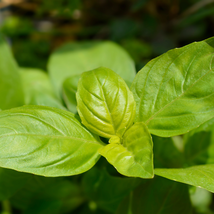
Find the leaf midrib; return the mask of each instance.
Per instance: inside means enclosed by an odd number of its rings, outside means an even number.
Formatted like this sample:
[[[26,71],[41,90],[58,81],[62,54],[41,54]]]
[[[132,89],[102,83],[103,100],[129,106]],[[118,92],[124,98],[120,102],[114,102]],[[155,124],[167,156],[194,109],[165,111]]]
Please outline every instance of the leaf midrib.
[[[38,134],[22,133],[15,133],[11,134],[8,134],[2,135],[1,134],[0,139],[5,137],[14,136],[20,135],[21,136],[31,136],[44,137],[55,138],[70,139],[75,140],[82,141],[95,144],[102,145],[99,142],[95,141],[87,140],[82,138],[78,138],[70,136],[66,136],[62,135],[63,136],[57,135],[46,135]]]
[[[180,98],[190,89],[199,81],[211,72],[214,70],[209,70],[206,74],[202,76],[195,82],[184,92],[177,97],[177,98],[173,100],[162,108],[162,109],[159,110],[146,121],[145,122],[146,124],[150,124],[149,123],[153,118],[154,120],[154,117],[165,109],[170,105]]]
[[[99,85],[103,96],[104,102],[106,106],[108,112],[111,120],[111,124],[113,128],[115,134],[116,136],[116,129],[113,118],[112,117],[110,110],[107,103],[106,98],[104,94],[104,92],[101,84],[99,80],[96,75],[95,71],[93,71],[95,77]],[[109,76],[108,74],[108,76],[105,80],[105,83],[106,81]]]

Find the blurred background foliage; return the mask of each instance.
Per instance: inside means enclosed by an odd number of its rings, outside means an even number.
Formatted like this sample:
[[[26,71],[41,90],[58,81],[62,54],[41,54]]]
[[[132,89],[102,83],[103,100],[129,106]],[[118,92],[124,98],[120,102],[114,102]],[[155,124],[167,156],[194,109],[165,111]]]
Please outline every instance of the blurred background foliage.
[[[141,68],[151,59],[173,48],[182,46],[192,42],[205,39],[214,35],[214,0],[129,0],[53,0],[0,0],[0,31],[7,36],[19,65],[25,67],[32,67],[46,69],[47,60],[51,52],[63,43],[70,41],[97,40],[112,40],[123,46],[130,54],[136,63],[137,71]]]

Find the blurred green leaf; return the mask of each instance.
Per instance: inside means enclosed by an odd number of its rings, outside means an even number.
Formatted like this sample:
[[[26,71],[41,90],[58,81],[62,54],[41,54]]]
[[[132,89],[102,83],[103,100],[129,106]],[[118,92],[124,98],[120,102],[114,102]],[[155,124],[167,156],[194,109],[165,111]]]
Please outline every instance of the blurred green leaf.
[[[89,201],[93,201],[99,207],[111,212],[115,212],[119,204],[123,199],[126,196],[139,184],[140,180],[141,179],[135,178],[123,178],[111,176],[104,170],[100,170],[95,167],[89,171],[84,175],[82,183],[84,192],[88,198]]]
[[[15,207],[24,211],[24,213],[31,213],[30,210],[34,210],[35,213],[39,213],[45,211],[49,213],[53,212],[60,213],[71,211],[77,208],[84,200],[84,199],[81,193],[80,187],[76,184],[64,178],[48,178],[37,176],[33,176],[22,189],[15,194],[11,199],[12,205]]]
[[[73,75],[79,75],[84,72],[95,69],[102,66],[109,68],[114,71],[122,77],[130,87],[131,82],[134,78],[135,74],[135,69],[133,60],[130,57],[121,47],[114,43],[109,41],[104,42],[93,42],[71,43],[65,44],[54,52],[49,59],[48,68],[51,79],[58,96],[61,96],[62,90],[62,86],[65,79]]]
[[[61,109],[65,109],[61,102],[56,96],[53,89],[48,76],[46,73],[38,69],[28,68],[21,68],[21,70],[23,85],[25,97],[25,104],[28,105],[41,105],[59,108]]]
[[[62,94],[65,103],[67,107],[71,112],[76,113],[77,113],[77,108],[76,110],[77,103],[76,98],[77,86],[80,76],[81,75],[73,75],[65,80],[63,84],[63,96]]]
[[[122,202],[122,203],[119,207],[117,214],[140,214],[144,213],[155,214],[182,214],[180,213],[191,214],[192,212],[192,208],[189,196],[188,189],[187,185],[182,184],[175,182],[160,177],[156,177],[151,180],[143,180],[141,185],[136,188],[129,198],[130,202],[127,201],[128,198]],[[126,206],[127,208],[127,203],[131,203],[131,208],[128,213],[119,212],[124,210],[120,207]]]
[[[18,172],[13,170],[2,168],[0,168],[0,201],[8,199],[20,189],[24,186],[27,181],[32,177],[32,175],[25,173]]]
[[[152,136],[153,140],[154,148],[154,164],[155,168],[178,168],[183,166],[184,162],[184,156],[175,146],[172,138],[163,138],[155,136]]]
[[[212,213],[209,207],[211,205],[212,201],[212,193],[211,193],[206,190],[200,188],[196,188],[195,192],[190,194],[190,198],[193,205],[193,206],[198,213],[201,213],[212,214]]]
[[[198,128],[188,133],[184,136],[185,150],[185,156],[187,164],[191,166],[193,165],[208,164],[213,164],[214,162],[214,120],[212,119]]]
[[[0,109],[3,109],[2,110],[11,108],[23,105],[24,103],[23,92],[20,73],[17,65],[13,57],[8,44],[6,42],[1,34],[0,35],[0,101],[1,99],[0,105]]]

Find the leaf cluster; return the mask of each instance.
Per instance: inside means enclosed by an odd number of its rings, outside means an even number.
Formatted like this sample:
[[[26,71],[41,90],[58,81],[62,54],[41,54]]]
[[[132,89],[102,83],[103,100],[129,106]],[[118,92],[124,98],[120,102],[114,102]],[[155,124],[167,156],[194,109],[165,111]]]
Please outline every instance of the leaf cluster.
[[[214,38],[209,39],[172,50],[152,60],[135,75],[135,69],[133,61],[122,48],[111,42],[73,43],[62,46],[51,55],[48,66],[48,75],[42,71],[29,68],[19,68],[12,56],[5,40],[1,36],[0,41],[0,92],[1,101],[0,122],[0,184],[1,190],[0,199],[4,201],[10,198],[11,202],[25,213],[37,207],[36,213],[47,212],[66,213],[74,211],[80,213],[99,213],[99,208],[108,213],[155,213],[171,213],[177,206],[176,213],[193,213],[192,204],[196,213],[203,209],[208,213],[209,204],[198,207],[190,199],[188,185],[205,189],[209,195],[214,192],[214,161],[213,138],[214,124]],[[33,199],[18,203],[17,190],[27,194],[26,198]],[[44,198],[50,204],[46,208],[36,206]],[[51,195],[54,185],[59,193],[59,197]],[[37,188],[39,183],[47,189],[42,195],[42,188]],[[77,175],[85,172],[79,181]],[[28,190],[34,187],[34,191],[31,195]],[[73,176],[66,178],[44,178],[47,177],[64,177]],[[80,207],[88,201],[88,206]],[[151,204],[155,202],[156,206],[151,208]],[[113,171],[108,162],[113,166]]]

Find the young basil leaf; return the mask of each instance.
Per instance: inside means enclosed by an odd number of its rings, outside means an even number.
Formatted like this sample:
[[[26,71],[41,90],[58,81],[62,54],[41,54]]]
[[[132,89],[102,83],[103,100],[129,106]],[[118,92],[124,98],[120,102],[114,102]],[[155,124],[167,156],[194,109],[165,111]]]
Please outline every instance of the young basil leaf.
[[[103,146],[101,141],[82,126],[72,113],[60,109],[42,106],[26,106],[22,107],[0,112],[0,166],[17,170],[46,176],[65,176],[78,174],[86,171],[92,167],[96,163],[99,158],[98,149]]]
[[[133,124],[135,113],[135,102],[132,93],[122,78],[111,70],[107,68],[101,67],[94,70],[86,72],[82,74],[78,84],[78,88],[76,96],[77,98],[77,109],[83,124],[90,130],[98,135],[106,138],[110,138],[116,135],[120,137],[124,134],[125,130]]]
[[[106,146],[99,149],[100,154],[105,157],[108,161],[110,163],[118,170],[118,172],[126,176],[146,178],[153,178],[154,174],[153,169],[153,152],[152,150],[153,146],[152,139],[145,124],[141,123],[135,123],[132,127],[125,132],[123,139],[122,144],[119,142],[119,137],[117,142],[114,137],[112,142],[110,138],[110,144],[106,145]]]
[[[76,105],[77,107],[76,95],[78,82],[80,78],[80,75],[73,75],[65,80],[63,84],[63,98],[67,107],[71,112],[76,113],[77,113]]]
[[[214,181],[213,177],[214,173],[214,164],[208,164],[206,165],[201,165],[184,168],[174,169],[159,168],[155,169],[155,174],[175,181],[184,183],[198,187],[203,188],[209,191],[214,193],[214,184],[213,186]]]
[[[65,109],[61,102],[56,96],[53,91],[53,89],[48,76],[46,73],[38,69],[28,68],[21,68],[22,80],[24,89],[25,99],[25,104],[28,105],[41,105]]]
[[[128,85],[132,82],[134,78],[136,73],[134,63],[132,59],[124,49],[115,43],[108,41],[103,42],[89,42],[69,43],[64,45],[55,51],[51,56],[49,60],[48,67],[49,73],[54,86],[54,88],[59,96],[61,95],[61,90],[64,80],[70,76],[75,75],[79,75],[84,72],[90,70],[95,69],[101,66],[107,67],[113,70],[118,74],[125,80]]]
[[[0,168],[0,201],[5,200],[9,198],[13,195],[20,189],[24,186],[27,181],[32,177],[32,175],[25,173],[18,172],[10,169]]]
[[[137,107],[136,114],[136,121],[144,121],[152,134],[164,137],[173,136],[183,134],[214,117],[214,51],[214,37],[201,42],[191,44],[184,47],[171,50],[151,61],[138,73],[133,82],[131,89],[135,98]]]
[[[22,89],[20,73],[17,65],[13,57],[8,45],[1,34],[0,35],[0,86],[0,109],[3,109],[2,110],[11,108],[23,105],[24,103],[23,89]]]

